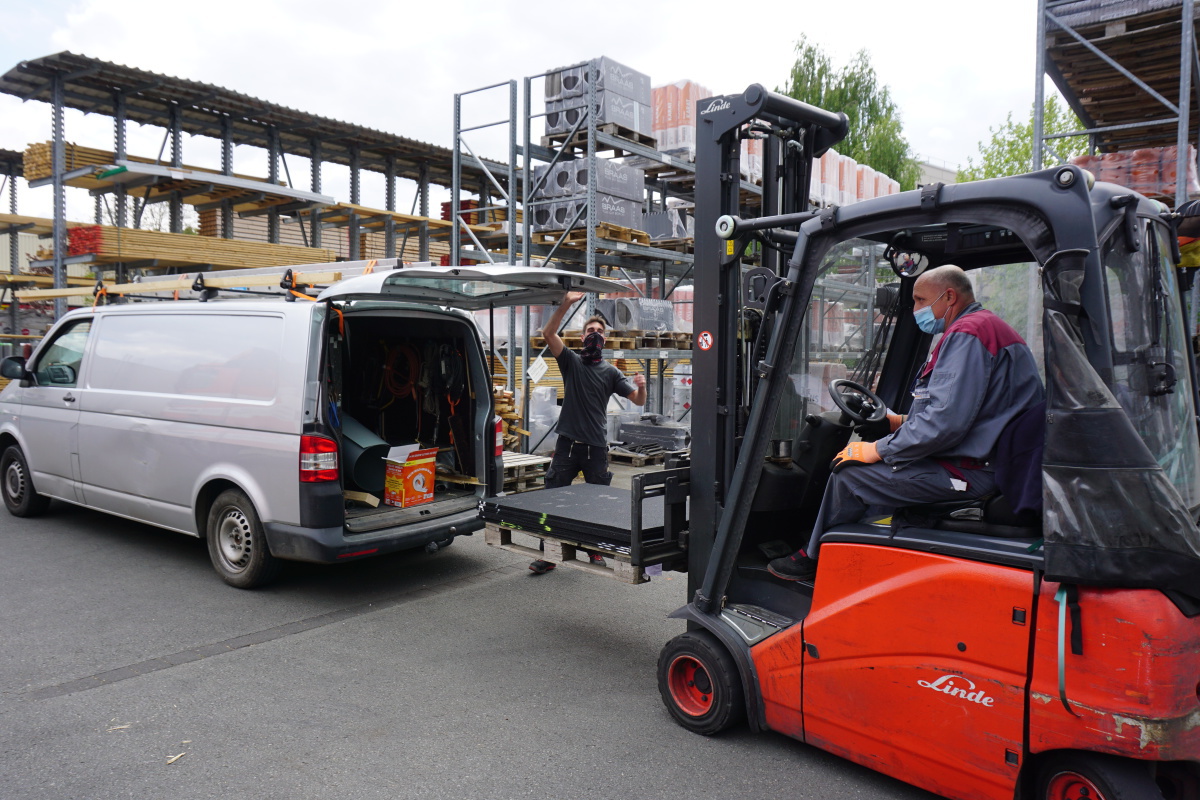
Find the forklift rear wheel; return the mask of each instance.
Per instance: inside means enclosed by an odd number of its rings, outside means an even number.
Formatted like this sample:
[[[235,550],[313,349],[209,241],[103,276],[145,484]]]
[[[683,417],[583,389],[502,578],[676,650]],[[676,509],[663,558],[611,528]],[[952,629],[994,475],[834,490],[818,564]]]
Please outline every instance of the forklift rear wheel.
[[[1133,760],[1092,753],[1067,753],[1053,757],[1043,765],[1039,772],[1038,790],[1035,796],[1036,800],[1163,800],[1163,795],[1154,781],[1146,764]]]
[[[661,696],[670,713],[680,725],[698,734],[713,735],[737,723],[744,713],[744,702],[740,676],[732,657],[713,635],[703,630],[683,634],[668,642],[661,653],[658,664],[658,681]]]

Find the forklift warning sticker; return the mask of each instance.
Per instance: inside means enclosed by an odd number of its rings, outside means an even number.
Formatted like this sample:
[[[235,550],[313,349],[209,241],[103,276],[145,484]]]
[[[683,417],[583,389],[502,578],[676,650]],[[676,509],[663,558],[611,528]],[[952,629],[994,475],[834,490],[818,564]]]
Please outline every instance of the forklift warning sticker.
[[[699,348],[704,351],[709,350],[713,345],[713,335],[708,331],[702,331],[699,335],[696,341]]]

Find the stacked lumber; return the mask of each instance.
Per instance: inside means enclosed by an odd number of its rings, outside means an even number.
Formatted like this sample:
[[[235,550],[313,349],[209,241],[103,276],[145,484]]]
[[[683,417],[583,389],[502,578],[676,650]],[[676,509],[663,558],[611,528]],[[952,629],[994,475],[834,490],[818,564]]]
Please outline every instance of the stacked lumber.
[[[215,269],[253,268],[303,264],[327,263],[335,260],[335,253],[330,250],[211,238],[192,235],[105,226],[81,226],[68,230],[70,255],[94,254],[96,263],[112,263],[149,260],[157,261],[157,267],[210,265]]]
[[[87,166],[106,167],[114,165],[116,160],[116,154],[111,151],[85,147],[70,143],[64,143],[64,170],[69,171]],[[23,155],[24,177],[28,181],[51,177],[53,173],[52,156],[53,142],[37,142],[28,145]],[[150,164],[161,163],[149,158],[127,155],[124,160]],[[184,169],[218,173],[219,170],[184,165]],[[264,178],[242,175],[234,176],[251,180],[264,181]]]
[[[524,423],[522,415],[517,411],[513,392],[504,389],[496,385],[493,389],[495,411],[504,421],[503,444],[504,450],[515,451],[520,451],[521,435],[530,435],[520,426]]]

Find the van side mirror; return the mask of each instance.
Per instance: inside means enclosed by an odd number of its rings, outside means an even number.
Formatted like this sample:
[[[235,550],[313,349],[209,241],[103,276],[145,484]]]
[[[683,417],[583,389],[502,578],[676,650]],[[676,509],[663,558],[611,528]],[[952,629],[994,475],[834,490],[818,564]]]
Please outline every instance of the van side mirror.
[[[12,356],[3,359],[0,363],[0,376],[10,379],[19,380],[27,378],[27,373],[25,367],[25,358],[18,356]]]

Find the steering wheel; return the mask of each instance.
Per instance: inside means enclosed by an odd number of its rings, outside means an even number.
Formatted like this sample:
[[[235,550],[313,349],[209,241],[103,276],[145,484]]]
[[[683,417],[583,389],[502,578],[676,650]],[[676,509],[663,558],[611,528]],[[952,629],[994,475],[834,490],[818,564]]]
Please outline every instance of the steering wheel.
[[[886,416],[887,410],[886,404],[871,390],[856,382],[845,379],[836,379],[829,382],[828,388],[832,399],[840,411],[853,422],[858,425],[880,421]],[[859,411],[854,410],[845,399],[847,394],[856,394],[873,405],[873,412],[866,417]]]

